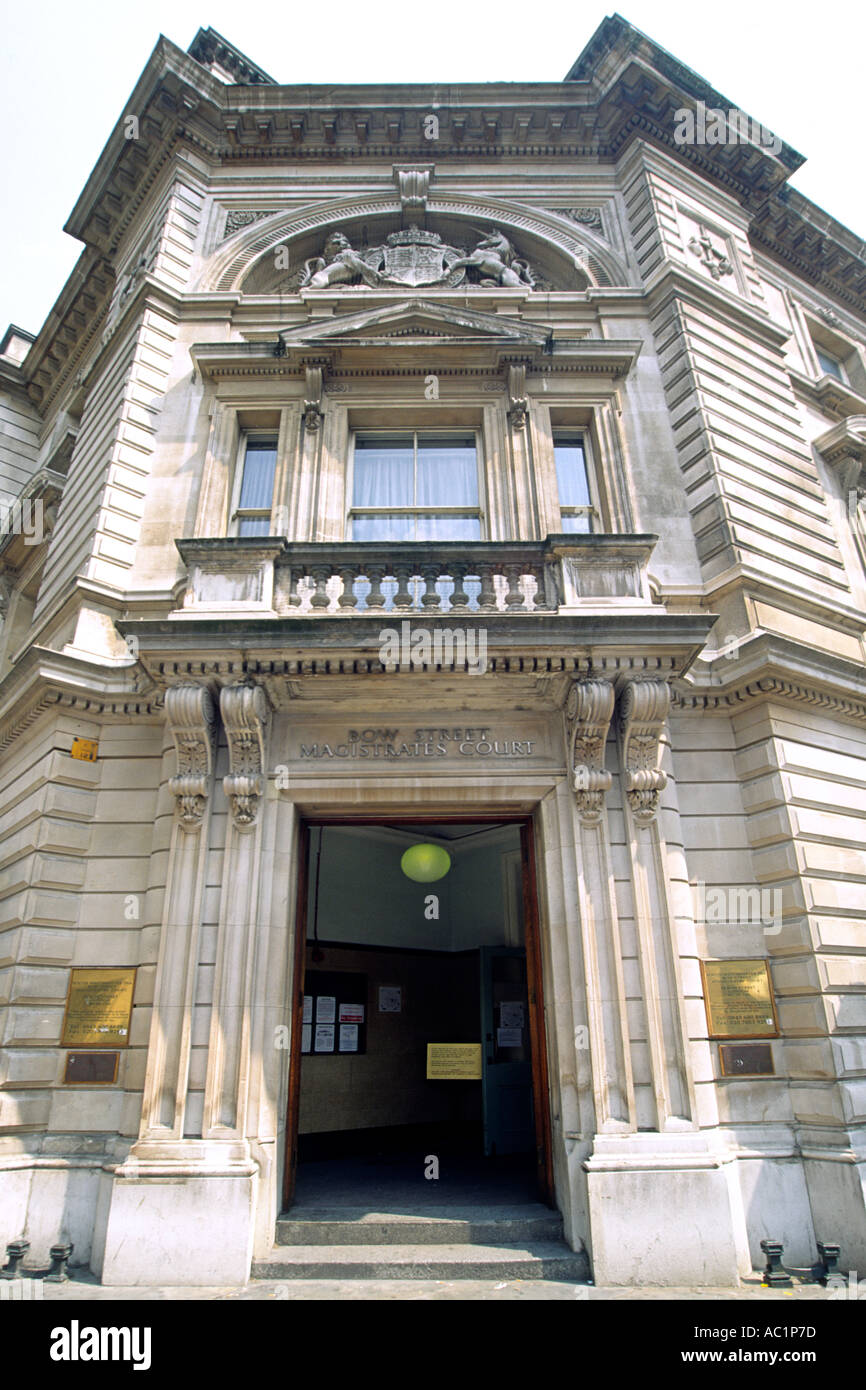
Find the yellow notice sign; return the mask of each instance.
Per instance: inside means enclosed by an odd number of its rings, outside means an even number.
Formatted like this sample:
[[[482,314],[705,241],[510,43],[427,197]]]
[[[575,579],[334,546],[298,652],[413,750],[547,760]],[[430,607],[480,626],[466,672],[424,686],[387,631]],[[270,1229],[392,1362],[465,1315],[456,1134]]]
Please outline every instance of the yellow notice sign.
[[[79,737],[74,737],[71,748],[71,756],[77,760],[96,761],[98,752],[98,742],[96,741]]]
[[[63,1047],[128,1047],[130,1021],[136,973],[135,968],[77,968],[72,970],[61,1042]]]
[[[715,1038],[773,1037],[778,1035],[778,1027],[767,960],[742,959],[701,962],[708,1022],[708,1036]]]
[[[427,1079],[442,1079],[481,1080],[481,1044],[457,1044],[427,1043]]]

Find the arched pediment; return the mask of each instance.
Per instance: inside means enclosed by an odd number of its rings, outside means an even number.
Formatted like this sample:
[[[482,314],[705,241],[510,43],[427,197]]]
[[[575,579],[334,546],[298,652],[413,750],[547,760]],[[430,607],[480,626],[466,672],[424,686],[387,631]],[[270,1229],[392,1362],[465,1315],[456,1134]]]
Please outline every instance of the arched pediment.
[[[397,196],[339,199],[271,215],[241,230],[220,249],[203,275],[199,289],[257,294],[284,294],[298,291],[305,263],[321,256],[329,234],[339,230],[358,254],[375,264],[377,250],[383,250],[378,262],[382,276],[381,289],[434,288],[432,281],[396,281],[391,274],[398,259],[405,266],[408,255],[389,257],[389,238],[406,233]],[[596,286],[628,284],[626,273],[616,256],[591,232],[550,211],[502,200],[458,198],[430,195],[421,229],[431,245],[437,238],[446,254],[443,265],[472,253],[484,237],[497,232],[505,236],[524,272],[518,268],[518,280],[543,290],[581,291]],[[484,278],[482,272],[471,266],[465,273],[464,283]]]

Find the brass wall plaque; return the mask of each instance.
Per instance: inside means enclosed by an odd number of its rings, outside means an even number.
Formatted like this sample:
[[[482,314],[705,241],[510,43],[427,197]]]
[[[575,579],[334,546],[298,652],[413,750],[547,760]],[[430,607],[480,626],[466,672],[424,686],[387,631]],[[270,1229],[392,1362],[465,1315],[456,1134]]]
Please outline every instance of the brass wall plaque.
[[[482,1075],[481,1064],[481,1044],[455,1044],[427,1043],[427,1079],[437,1079],[480,1080]]]
[[[65,1085],[110,1085],[116,1082],[120,1054],[116,1052],[69,1052],[67,1058],[64,1079]]]
[[[758,1042],[741,1044],[723,1043],[719,1046],[721,1070],[724,1077],[775,1075],[771,1044]]]
[[[701,966],[709,1037],[714,1038],[742,1038],[777,1037],[779,1032],[768,962],[764,960],[732,960],[702,961]]]
[[[71,755],[74,759],[92,761],[96,761],[98,753],[98,742],[80,737],[74,737],[72,743],[71,750]]]
[[[135,968],[76,968],[71,971],[71,976],[60,1046],[79,1047],[127,1047],[129,1042],[129,1030],[136,973]]]

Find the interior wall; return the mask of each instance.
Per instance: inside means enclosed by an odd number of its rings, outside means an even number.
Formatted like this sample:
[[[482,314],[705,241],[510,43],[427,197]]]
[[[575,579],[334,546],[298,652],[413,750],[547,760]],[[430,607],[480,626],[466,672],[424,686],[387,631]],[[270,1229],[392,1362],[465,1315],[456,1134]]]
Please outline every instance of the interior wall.
[[[399,864],[404,850],[423,836],[376,838],[375,828],[325,827],[322,832],[322,851],[318,887],[318,936],[319,940],[455,952],[483,945],[511,944],[520,922],[508,922],[516,907],[505,902],[505,853],[519,850],[519,831],[513,827],[513,847],[510,838],[472,844],[437,840],[434,827],[430,839],[446,845],[452,858],[451,870],[440,880],[430,884],[415,883],[404,875]],[[312,936],[316,894],[316,865],[319,829],[313,829],[308,900],[308,936]]]
[[[477,1042],[481,1039],[478,953],[451,955],[330,947],[324,949],[324,959],[312,964],[312,948],[307,946],[307,982],[318,972],[342,971],[367,974],[366,1054],[309,1054],[302,1057],[299,1134],[444,1122],[459,1124],[473,1121],[480,1116],[480,1082],[426,1081],[426,1047],[428,1042]],[[403,1007],[399,1013],[380,1013],[378,1008],[379,986],[401,986]]]

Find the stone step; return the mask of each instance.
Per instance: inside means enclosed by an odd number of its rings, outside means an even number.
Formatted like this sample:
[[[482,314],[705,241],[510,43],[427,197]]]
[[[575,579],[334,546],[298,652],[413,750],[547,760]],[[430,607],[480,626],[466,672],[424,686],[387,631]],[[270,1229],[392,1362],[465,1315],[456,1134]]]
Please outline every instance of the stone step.
[[[561,1242],[540,1241],[524,1245],[447,1244],[353,1245],[327,1250],[320,1245],[275,1246],[266,1258],[253,1262],[251,1278],[271,1280],[348,1279],[442,1280],[475,1279],[587,1281],[589,1273],[586,1254],[573,1252]]]
[[[560,1214],[538,1204],[492,1210],[476,1207],[458,1208],[454,1207],[398,1212],[377,1213],[365,1208],[299,1206],[277,1220],[275,1239],[276,1246],[312,1245],[331,1246],[408,1245],[477,1243],[488,1245],[524,1245],[529,1243],[562,1241],[562,1219]]]

